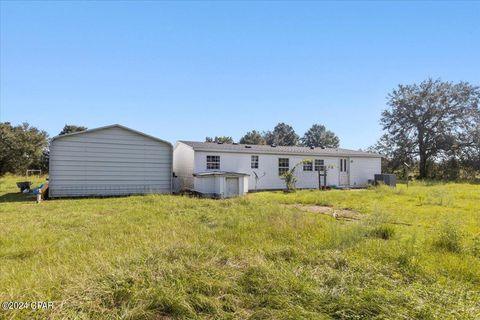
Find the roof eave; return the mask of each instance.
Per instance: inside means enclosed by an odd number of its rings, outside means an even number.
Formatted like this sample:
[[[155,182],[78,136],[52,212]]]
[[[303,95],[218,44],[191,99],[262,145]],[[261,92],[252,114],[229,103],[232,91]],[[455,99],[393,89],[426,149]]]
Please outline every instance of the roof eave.
[[[116,127],[119,128],[141,135],[154,140],[162,142],[168,144],[173,150],[173,145],[169,142],[165,140],[155,137],[125,126],[118,124],[111,124],[113,125],[109,125],[96,128],[89,129],[82,131],[76,132],[60,135],[55,136],[51,138],[51,142],[60,138],[68,137],[81,134],[98,131],[102,130]]]
[[[298,152],[300,153],[290,152],[275,152],[275,150],[270,151],[249,149],[247,150],[223,150],[207,148],[201,148],[193,146],[189,146],[195,151],[208,152],[231,153],[240,153],[263,154],[273,154],[273,155],[277,154],[297,156],[311,156],[334,157],[364,157],[377,158],[381,158],[384,156],[377,154],[373,154],[368,153],[362,154],[336,153],[304,153]]]

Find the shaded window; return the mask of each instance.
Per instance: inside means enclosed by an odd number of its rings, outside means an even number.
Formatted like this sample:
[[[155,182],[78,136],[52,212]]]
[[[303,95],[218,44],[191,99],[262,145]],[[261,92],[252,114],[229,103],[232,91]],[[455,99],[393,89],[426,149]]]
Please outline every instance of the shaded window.
[[[312,169],[313,165],[311,160],[307,160],[303,162],[303,171],[312,171]]]
[[[207,160],[206,169],[208,170],[210,169],[214,170],[216,169],[220,169],[220,156],[213,156],[207,155]]]
[[[278,168],[279,176],[280,176],[289,171],[289,158],[279,158],[278,161]]]
[[[315,159],[315,171],[323,171],[324,164],[324,160],[319,159]]]
[[[251,158],[251,168],[254,169],[258,169],[259,167],[259,156],[255,155],[252,155]]]

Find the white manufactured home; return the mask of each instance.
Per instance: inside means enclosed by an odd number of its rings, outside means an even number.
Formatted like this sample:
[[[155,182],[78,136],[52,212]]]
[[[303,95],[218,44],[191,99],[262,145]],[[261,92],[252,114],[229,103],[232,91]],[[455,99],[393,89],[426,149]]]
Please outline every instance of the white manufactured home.
[[[368,185],[368,180],[373,179],[375,174],[381,173],[381,155],[372,153],[336,148],[318,148],[287,146],[253,145],[209,143],[186,141],[178,141],[174,148],[174,173],[176,177],[175,190],[190,189],[201,192],[205,192],[204,181],[200,181],[198,177],[210,172],[217,172],[225,174],[242,174],[248,177],[242,185],[238,181],[238,189],[244,191],[285,189],[285,183],[281,175],[296,166],[297,188],[319,188],[319,184],[340,187],[360,187]],[[216,189],[216,192],[226,192],[226,189]],[[218,194],[217,197],[227,197],[231,195]],[[327,176],[319,177],[319,171]]]
[[[153,193],[170,193],[172,186],[173,146],[168,142],[117,124],[109,126],[53,137],[50,146],[49,177],[49,196],[54,198],[61,197],[94,196],[106,196]]]

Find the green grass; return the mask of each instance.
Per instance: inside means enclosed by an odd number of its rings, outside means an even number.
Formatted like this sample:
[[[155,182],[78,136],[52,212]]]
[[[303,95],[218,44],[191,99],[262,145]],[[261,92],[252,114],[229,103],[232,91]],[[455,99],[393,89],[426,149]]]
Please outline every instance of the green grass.
[[[157,195],[112,198],[52,200],[37,204],[30,198],[17,194],[15,183],[23,178],[9,176],[0,179],[0,301],[54,301],[54,309],[45,311],[19,310],[6,312],[0,310],[0,318],[107,319],[370,319],[480,319],[480,186],[467,184],[414,184],[407,189],[403,184],[394,189],[386,187],[356,191],[299,191],[295,193],[267,192],[229,200],[213,200]],[[302,211],[286,204],[292,203],[350,208],[360,212],[360,221],[340,221],[324,215]]]

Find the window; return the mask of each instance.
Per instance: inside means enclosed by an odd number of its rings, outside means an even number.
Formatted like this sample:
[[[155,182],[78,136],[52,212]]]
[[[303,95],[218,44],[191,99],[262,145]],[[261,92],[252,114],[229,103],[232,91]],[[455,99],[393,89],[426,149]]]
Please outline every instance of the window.
[[[289,171],[289,158],[279,158],[278,164],[278,168],[279,176],[280,176]]]
[[[220,156],[215,156],[207,155],[207,161],[206,168],[207,170],[212,169],[210,170],[220,169]]]
[[[315,160],[315,171],[322,171],[324,166],[324,160],[316,159]]]
[[[305,160],[303,163],[303,171],[312,171],[312,161],[310,160]]]
[[[259,167],[259,156],[255,155],[252,155],[251,158],[251,168],[254,169],[258,169]]]

